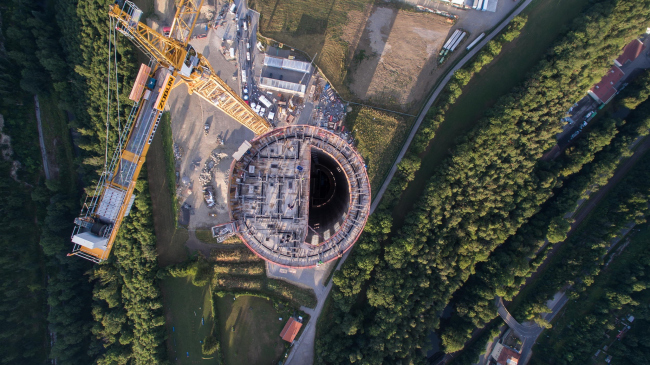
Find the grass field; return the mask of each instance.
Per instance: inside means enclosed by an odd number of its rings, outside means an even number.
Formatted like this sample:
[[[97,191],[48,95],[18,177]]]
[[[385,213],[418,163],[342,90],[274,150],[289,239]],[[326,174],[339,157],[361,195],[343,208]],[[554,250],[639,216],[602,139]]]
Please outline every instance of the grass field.
[[[358,142],[357,148],[363,157],[368,167],[367,171],[370,179],[373,196],[379,189],[402,146],[402,142],[406,136],[409,128],[413,122],[413,117],[403,117],[396,114],[379,111],[371,108],[355,106],[346,118],[347,129],[351,130]]]
[[[286,311],[278,312],[270,300],[251,296],[241,296],[236,299],[230,294],[223,297],[215,296],[216,307],[219,314],[219,336],[226,365],[238,365],[242,364],[259,365],[275,365],[283,356],[287,343],[282,340],[279,335],[288,318],[291,313]],[[278,320],[282,316],[282,321]]]
[[[203,288],[192,285],[190,278],[166,278],[161,282],[165,303],[165,311],[168,340],[169,358],[176,364],[218,364],[218,360],[214,357],[202,355],[201,342],[210,332],[213,322],[210,298],[210,291],[207,285]],[[186,352],[190,352],[187,358]],[[202,324],[202,317],[205,322]]]
[[[171,138],[170,134],[165,133],[165,123],[161,123],[161,132],[155,135],[148,154],[146,163],[151,197],[154,214],[154,223],[157,242],[158,261],[161,268],[171,264],[179,263],[187,259],[187,251],[184,245],[190,235],[185,228],[177,228],[176,221],[177,213],[174,195],[174,191],[169,189],[175,187],[175,181],[169,179],[175,179],[173,163],[173,155],[169,156],[171,145],[164,140]]]
[[[524,80],[527,74],[538,62],[558,36],[562,35],[570,24],[572,19],[579,15],[589,2],[589,0],[537,0],[528,6],[522,14],[528,15],[528,20],[519,37],[504,46],[499,56],[474,77],[464,89],[462,94],[446,113],[445,120],[438,129],[427,150],[422,157],[422,164],[414,179],[408,186],[393,213],[393,227],[400,227],[415,202],[419,199],[429,179],[456,144],[457,138],[465,134],[476,125],[487,109],[493,105],[499,97],[507,93],[514,87]]]

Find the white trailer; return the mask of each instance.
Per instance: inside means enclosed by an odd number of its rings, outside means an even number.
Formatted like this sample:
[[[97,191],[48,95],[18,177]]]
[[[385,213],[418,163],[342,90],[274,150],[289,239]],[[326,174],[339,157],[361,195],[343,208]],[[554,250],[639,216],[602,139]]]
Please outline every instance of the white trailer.
[[[458,33],[455,32],[450,38],[443,48],[443,50],[448,50],[455,41],[459,36],[460,35],[460,31],[457,30]]]
[[[459,30],[459,32],[454,38],[447,48],[449,51],[453,51],[454,46],[457,44],[458,40],[465,32],[464,32],[461,30]]]
[[[482,40],[485,35],[485,33],[483,33],[477,37],[473,42],[468,45],[466,49],[469,50],[472,48]]]
[[[483,7],[482,6],[482,11],[486,11],[488,6],[489,0],[484,0]]]
[[[263,104],[268,108],[273,104],[263,95],[262,94],[259,98],[259,101]]]
[[[243,83],[247,83],[247,80],[246,71],[242,69],[241,72],[242,77],[242,81]]]
[[[479,1],[480,0],[474,0],[473,3],[472,9],[473,7],[473,9],[477,9]]]
[[[478,3],[476,9],[480,11],[482,10],[484,0],[478,0]]]
[[[455,43],[451,46],[450,51],[453,52],[460,43],[464,37],[467,33],[465,32],[463,32],[458,38]]]
[[[443,48],[444,49],[448,49],[451,44],[459,34],[460,32],[461,31],[457,29],[447,41],[444,45]]]

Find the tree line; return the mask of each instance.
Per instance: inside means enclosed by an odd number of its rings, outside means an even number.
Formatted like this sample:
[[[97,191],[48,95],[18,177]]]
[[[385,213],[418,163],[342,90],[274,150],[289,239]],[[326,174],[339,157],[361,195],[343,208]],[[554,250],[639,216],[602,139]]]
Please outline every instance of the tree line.
[[[564,241],[572,222],[570,218],[565,218],[568,212],[574,211],[579,200],[588,196],[588,192],[595,191],[609,180],[614,173],[622,158],[629,155],[632,142],[640,135],[646,135],[650,124],[650,102],[645,102],[624,121],[618,121],[609,117],[595,123],[589,131],[578,138],[574,145],[567,149],[557,162],[560,167],[562,176],[566,177],[559,186],[554,189],[553,197],[546,202],[536,214],[502,245],[493,252],[486,262],[479,263],[476,267],[476,271],[455,294],[451,302],[455,309],[450,319],[443,321],[439,330],[446,347],[454,349],[462,347],[465,340],[469,338],[474,328],[481,328],[497,316],[496,309],[493,304],[496,296],[509,300],[516,296],[528,277],[539,267],[555,244]]]
[[[563,339],[559,341],[544,340],[536,350],[531,363],[540,364],[559,364],[590,363],[596,351],[602,348],[603,343],[610,343],[615,341],[619,330],[623,328],[618,319],[626,319],[631,315],[635,317],[632,327],[640,326],[640,333],[646,330],[640,322],[648,319],[649,313],[647,303],[650,298],[650,249],[644,240],[634,236],[627,242],[622,242],[618,245],[624,250],[609,266],[603,267],[591,278],[583,276],[582,282],[577,285],[583,289],[571,293],[573,300],[568,303],[564,316],[556,323],[562,325],[551,330],[554,339]],[[650,191],[650,185],[647,180],[648,175],[647,171],[637,170],[626,178],[605,203],[610,209],[599,210],[586,229],[593,229],[597,224],[610,220],[605,217],[611,214],[611,209],[620,210],[630,207],[629,197],[644,195],[647,203],[647,195]],[[627,346],[618,346],[619,341],[611,349],[611,355],[618,357],[621,363],[644,363],[630,360],[636,357],[640,358],[638,354],[628,357],[628,351],[623,351]],[[638,169],[650,167],[650,156],[646,155],[639,163]],[[644,234],[648,226],[644,226],[639,234]],[[638,351],[648,353],[648,346]],[[633,192],[626,192],[627,188],[632,188]]]
[[[349,292],[351,296],[344,301],[349,306],[333,306],[342,309],[334,318],[342,318],[328,325],[329,336],[317,341],[317,363],[338,363],[345,360],[363,363],[422,361],[419,349],[427,347],[427,333],[438,325],[438,313],[447,306],[452,294],[466,281],[478,262],[486,261],[489,254],[535,214],[560,182],[560,172],[557,166],[538,160],[555,142],[555,136],[561,129],[560,120],[573,101],[580,99],[584,91],[602,76],[612,60],[641,27],[649,11],[647,1],[611,0],[593,4],[586,13],[575,20],[570,31],[554,45],[521,86],[499,100],[474,130],[467,134],[431,179],[420,201],[399,232],[393,233],[378,256],[371,255],[368,261],[376,263],[367,282],[362,281],[364,275],[347,276],[336,274],[334,281],[341,287],[334,294]],[[356,297],[365,288],[364,297]]]
[[[0,243],[15,248],[3,252],[2,259],[19,265],[22,269],[1,274],[7,285],[20,284],[20,289],[7,290],[5,311],[7,323],[1,326],[3,363],[43,363],[48,356],[59,364],[163,363],[165,359],[162,303],[155,276],[157,268],[148,189],[145,183],[139,183],[134,208],[124,223],[110,260],[94,266],[81,259],[66,257],[71,248],[70,237],[73,219],[78,213],[82,196],[80,186],[93,187],[103,167],[106,144],[106,115],[109,30],[107,11],[113,1],[70,0],[54,1],[10,0],[2,10],[2,43],[7,51],[0,54],[0,79],[1,109],[6,122],[5,133],[10,135],[15,146],[13,158],[23,165],[18,171],[19,182],[12,180],[6,162],[0,163],[0,189],[7,192],[0,203],[3,221]],[[68,124],[77,149],[74,161],[56,161],[59,165],[74,163],[75,176],[61,175],[58,180],[43,181],[35,120],[33,94],[50,96],[71,115]],[[128,40],[119,37],[113,46],[117,57],[117,75],[120,93],[120,114],[123,118],[131,105],[126,96],[135,74],[134,50]],[[111,104],[109,150],[113,149],[118,133],[117,102],[115,95]]]

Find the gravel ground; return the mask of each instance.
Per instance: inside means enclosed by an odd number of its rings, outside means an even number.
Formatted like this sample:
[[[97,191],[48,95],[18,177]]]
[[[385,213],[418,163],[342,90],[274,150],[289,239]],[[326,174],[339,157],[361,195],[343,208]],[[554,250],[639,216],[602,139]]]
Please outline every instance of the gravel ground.
[[[226,180],[232,160],[231,156],[245,140],[251,140],[255,134],[195,94],[190,96],[184,84],[173,89],[168,103],[172,117],[172,131],[174,142],[180,146],[183,152],[181,159],[177,164],[177,170],[180,174],[182,181],[190,181],[191,194],[187,195],[187,189],[181,189],[181,202],[191,205],[195,212],[190,216],[188,228],[207,228],[216,224],[229,221],[226,202],[227,192]],[[197,51],[206,56],[219,76],[231,87],[239,92],[240,88],[238,79],[233,78],[238,72],[234,61],[227,61],[216,46],[221,42],[214,30],[209,30],[207,38],[195,40],[191,42]],[[216,207],[209,209],[203,198],[203,187],[199,179],[200,172],[213,151],[224,156],[213,170],[213,179],[211,184],[215,191]],[[204,126],[207,122],[210,126],[209,133],[204,135]],[[225,143],[219,146],[216,140],[220,134]],[[208,213],[216,213],[217,217],[211,217]]]

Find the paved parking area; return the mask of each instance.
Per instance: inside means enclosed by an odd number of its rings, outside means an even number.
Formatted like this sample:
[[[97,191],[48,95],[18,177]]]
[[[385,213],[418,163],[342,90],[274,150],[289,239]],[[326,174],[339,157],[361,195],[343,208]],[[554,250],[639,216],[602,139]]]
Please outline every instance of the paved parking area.
[[[181,182],[189,182],[188,186],[178,190],[181,203],[187,203],[193,207],[193,214],[189,216],[188,229],[207,228],[216,224],[229,221],[226,202],[227,192],[227,178],[232,160],[231,156],[244,141],[254,138],[254,133],[196,95],[188,95],[186,85],[181,85],[172,90],[168,104],[172,118],[172,133],[174,142],[183,150],[182,156],[176,166]],[[237,63],[226,59],[220,51],[221,40],[214,29],[210,29],[206,38],[192,40],[191,44],[207,58],[220,77],[233,89],[241,93]],[[203,185],[198,178],[206,162],[213,152],[223,157],[212,171],[213,178],[210,185],[214,188],[216,204],[214,208],[208,208],[203,197]],[[209,132],[204,134],[206,122],[209,126]],[[217,141],[220,136],[225,144],[220,145]],[[210,216],[210,213],[216,214],[216,217]],[[188,187],[192,193],[188,195]]]

